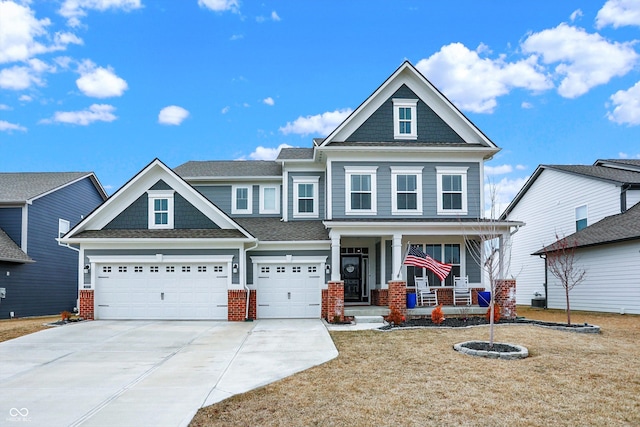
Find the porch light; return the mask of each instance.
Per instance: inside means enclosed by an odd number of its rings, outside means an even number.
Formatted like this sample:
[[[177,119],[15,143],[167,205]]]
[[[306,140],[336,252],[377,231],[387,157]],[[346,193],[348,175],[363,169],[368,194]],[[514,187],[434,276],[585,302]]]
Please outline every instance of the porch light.
[[[330,274],[331,272],[331,266],[330,264],[326,264],[325,268],[325,272],[326,274]]]

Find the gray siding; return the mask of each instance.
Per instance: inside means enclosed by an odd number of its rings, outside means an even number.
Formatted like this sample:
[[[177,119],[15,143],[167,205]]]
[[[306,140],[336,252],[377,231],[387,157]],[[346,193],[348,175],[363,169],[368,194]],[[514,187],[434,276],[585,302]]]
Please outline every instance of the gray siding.
[[[480,266],[471,254],[471,250],[466,249],[465,253],[466,273],[469,279],[469,283],[482,283],[482,272]],[[477,247],[480,243],[477,241],[469,241],[466,245],[474,245]]]
[[[402,215],[392,215],[391,172],[391,166],[400,166],[423,167],[422,186],[423,218],[442,218],[446,215],[437,215],[437,182],[436,167],[441,166],[467,167],[467,194],[468,212],[467,217],[476,218],[481,216],[480,197],[482,189],[480,183],[480,163],[426,162],[421,163],[375,162],[333,162],[331,170],[333,187],[332,191],[333,213],[333,219],[348,218],[354,218],[354,215],[345,215],[345,166],[377,166],[376,178],[377,182],[377,213],[376,218],[402,218]],[[405,218],[415,218],[415,215],[406,215]]]
[[[97,207],[103,200],[90,179],[86,178],[36,200],[29,206],[28,229],[28,254],[36,263],[28,264],[0,263],[0,287],[7,288],[7,297],[0,302],[0,319],[7,319],[11,311],[18,317],[57,314],[65,310],[72,310],[77,301],[78,253],[57,243],[59,219],[67,219],[72,227]]]
[[[325,172],[289,172],[288,195],[288,217],[290,221],[310,219],[325,219]],[[295,202],[294,197],[294,192],[293,177],[315,177],[319,177],[318,190],[318,195],[319,199],[318,204],[318,218],[293,218],[293,206]]]
[[[222,185],[220,186],[194,186],[194,188],[210,201],[216,205],[220,209],[228,215],[231,215],[231,204],[232,198],[231,191],[232,187],[229,185]]]
[[[246,264],[247,272],[246,279],[248,284],[254,284],[253,277],[253,264],[250,257],[253,256],[283,256],[287,255],[300,256],[326,256],[327,258],[326,264],[331,265],[331,250],[322,251],[324,250],[304,250],[298,251],[292,250],[294,251],[255,251],[247,252]],[[325,283],[330,280],[330,274],[325,274]]]
[[[145,193],[138,198],[138,199],[125,209],[103,228],[107,229],[148,229],[148,195]]]
[[[392,98],[418,99],[417,95],[404,84],[375,112],[355,131],[345,140],[348,142],[394,142],[393,106]],[[454,131],[428,106],[421,99],[417,104],[417,139],[410,141],[425,143],[462,143],[465,141]]]
[[[393,260],[392,253],[392,240],[384,240],[385,248],[385,282],[392,280],[392,276],[393,274],[392,270],[393,268],[392,264]]]
[[[174,227],[177,229],[219,229],[220,227],[212,221],[179,194],[177,192],[174,197],[174,211],[175,215],[174,220]]]
[[[0,226],[11,239],[19,246],[21,246],[22,234],[22,208],[16,207],[10,208],[0,208]]]

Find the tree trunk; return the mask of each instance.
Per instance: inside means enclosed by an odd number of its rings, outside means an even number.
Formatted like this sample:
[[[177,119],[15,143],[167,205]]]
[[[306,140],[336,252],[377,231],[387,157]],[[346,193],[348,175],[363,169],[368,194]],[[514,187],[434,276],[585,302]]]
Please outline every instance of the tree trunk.
[[[491,295],[490,308],[490,329],[489,346],[492,350],[494,343],[494,312],[495,308],[494,301],[494,293],[493,291]]]
[[[570,327],[571,323],[570,314],[569,293],[569,288],[565,286],[566,302],[567,321],[567,323]]]

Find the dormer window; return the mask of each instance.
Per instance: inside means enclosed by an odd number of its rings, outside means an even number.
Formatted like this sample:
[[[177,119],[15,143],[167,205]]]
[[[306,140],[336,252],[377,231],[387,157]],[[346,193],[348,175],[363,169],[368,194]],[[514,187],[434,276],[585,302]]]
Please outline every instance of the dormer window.
[[[148,229],[174,229],[174,190],[148,190]]]
[[[417,112],[417,104],[418,100],[406,99],[393,99],[394,133],[394,139],[417,139],[417,126],[416,122]]]

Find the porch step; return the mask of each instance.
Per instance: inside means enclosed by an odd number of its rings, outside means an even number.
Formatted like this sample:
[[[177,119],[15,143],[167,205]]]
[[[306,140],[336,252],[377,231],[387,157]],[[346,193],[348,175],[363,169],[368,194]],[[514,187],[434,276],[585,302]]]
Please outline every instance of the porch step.
[[[369,323],[384,323],[384,320],[382,316],[356,316],[355,315],[354,320],[356,324]]]

